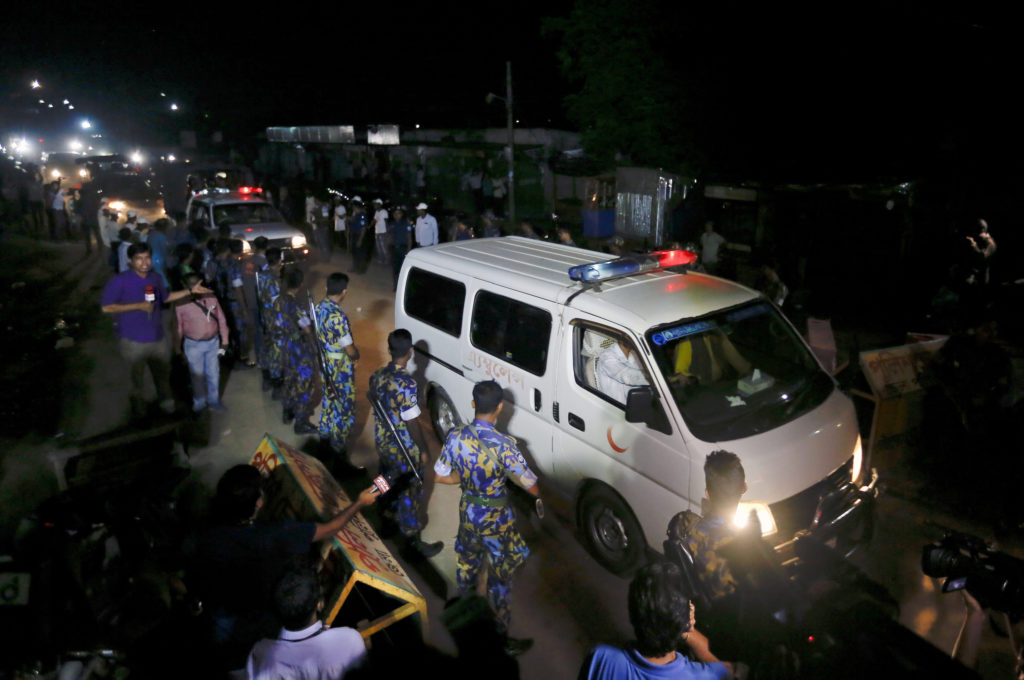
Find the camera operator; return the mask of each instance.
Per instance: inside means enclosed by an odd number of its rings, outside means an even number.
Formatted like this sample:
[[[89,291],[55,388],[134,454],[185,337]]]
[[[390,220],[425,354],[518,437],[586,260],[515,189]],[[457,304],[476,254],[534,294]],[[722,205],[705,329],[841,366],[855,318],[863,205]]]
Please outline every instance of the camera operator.
[[[1021,634],[1019,623],[1024,610],[1024,561],[1007,553],[996,550],[981,538],[968,534],[950,532],[939,542],[923,546],[921,568],[927,576],[945,579],[941,589],[944,594],[959,590],[966,606],[966,616],[954,646],[952,657],[969,668],[974,668],[978,660],[983,629],[987,616],[986,608],[1003,615],[1001,619],[993,618],[993,624],[1002,621],[1017,663],[1015,677],[1023,677],[1024,648],[1019,645]]]
[[[974,669],[977,663],[983,627],[987,617],[984,609],[978,601],[964,589],[962,595],[968,612],[953,649],[953,657],[969,668]]]

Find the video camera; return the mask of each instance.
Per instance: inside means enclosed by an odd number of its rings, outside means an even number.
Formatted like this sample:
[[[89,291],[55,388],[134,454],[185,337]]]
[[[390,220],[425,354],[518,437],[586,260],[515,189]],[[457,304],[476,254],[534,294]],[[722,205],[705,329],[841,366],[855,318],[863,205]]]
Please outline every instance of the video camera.
[[[1006,613],[1016,619],[1024,617],[1024,561],[1002,552],[993,550],[980,538],[967,534],[951,532],[938,542],[925,545],[922,550],[922,571],[928,576],[946,579],[941,592],[949,592],[965,588],[982,606]]]

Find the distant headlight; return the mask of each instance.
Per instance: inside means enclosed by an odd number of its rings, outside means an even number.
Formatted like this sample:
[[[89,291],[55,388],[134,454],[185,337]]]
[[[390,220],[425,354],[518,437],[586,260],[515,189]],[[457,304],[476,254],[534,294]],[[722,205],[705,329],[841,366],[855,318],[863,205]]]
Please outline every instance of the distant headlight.
[[[851,483],[858,484],[861,477],[863,462],[863,453],[861,437],[858,435],[853,452],[853,456],[851,472]]]
[[[243,253],[251,253],[252,251],[252,247],[249,241],[243,239],[242,242]]]
[[[307,243],[307,238],[303,235],[297,235],[292,237],[291,244],[293,249],[298,249],[306,247]]]
[[[119,211],[123,211],[126,207],[125,201],[113,201],[108,204],[108,207],[114,210]]]
[[[61,177],[59,169],[53,169],[51,173],[51,176],[55,179],[57,179]]]
[[[756,514],[761,527],[762,536],[767,536],[777,532],[777,527],[771,511],[767,504],[758,502],[740,502],[733,522],[735,527],[742,528],[746,526],[749,520],[749,516],[752,511]]]
[[[79,170],[79,176],[84,178],[88,175],[88,171],[84,168],[83,168]]]

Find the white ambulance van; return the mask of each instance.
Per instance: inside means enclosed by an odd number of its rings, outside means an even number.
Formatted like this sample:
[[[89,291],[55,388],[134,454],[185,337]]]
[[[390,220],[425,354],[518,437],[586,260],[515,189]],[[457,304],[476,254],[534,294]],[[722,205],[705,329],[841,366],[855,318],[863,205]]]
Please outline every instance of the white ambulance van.
[[[403,263],[396,296],[395,324],[412,332],[416,350],[410,370],[417,376],[436,431],[441,438],[454,425],[472,420],[472,385],[493,378],[505,388],[506,404],[499,427],[516,437],[547,494],[554,487],[572,496],[580,537],[591,554],[610,571],[623,574],[642,562],[648,546],[660,550],[669,519],[682,509],[700,512],[704,488],[703,464],[707,453],[723,448],[741,456],[749,487],[737,516],[741,522],[755,510],[766,539],[781,544],[796,531],[813,527],[848,536],[865,533],[873,512],[877,476],[865,472],[854,407],[779,310],[755,290],[713,276],[677,270],[693,258],[683,250],[611,259],[602,253],[515,236],[455,242],[411,251]]]

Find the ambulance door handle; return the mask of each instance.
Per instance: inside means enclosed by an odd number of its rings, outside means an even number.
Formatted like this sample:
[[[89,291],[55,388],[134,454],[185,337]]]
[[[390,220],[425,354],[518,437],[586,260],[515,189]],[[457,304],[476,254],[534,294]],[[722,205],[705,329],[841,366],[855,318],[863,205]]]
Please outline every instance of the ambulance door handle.
[[[585,431],[585,423],[582,418],[572,413],[568,413],[568,421],[569,425],[581,431]]]
[[[542,405],[542,400],[540,390],[534,387],[533,392],[533,396],[534,408],[536,412],[540,412]]]

